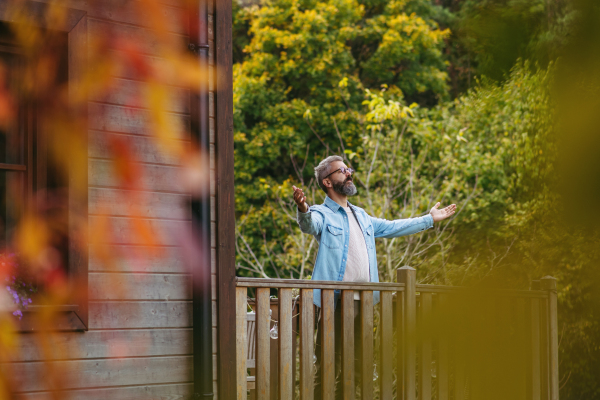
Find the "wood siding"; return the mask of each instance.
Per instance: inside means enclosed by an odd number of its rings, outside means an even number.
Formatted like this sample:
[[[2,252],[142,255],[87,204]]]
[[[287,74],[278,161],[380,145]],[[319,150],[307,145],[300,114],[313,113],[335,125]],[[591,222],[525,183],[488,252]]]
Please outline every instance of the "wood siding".
[[[50,346],[40,346],[38,333],[21,335],[14,361],[8,366],[17,378],[18,398],[39,400],[51,397],[46,380],[40,377],[54,373],[70,399],[187,399],[193,393],[192,302],[192,275],[186,268],[180,245],[191,226],[190,194],[180,185],[182,168],[180,160],[157,148],[148,131],[150,111],[141,98],[148,85],[127,67],[115,71],[115,87],[109,94],[89,97],[88,151],[89,215],[90,228],[106,220],[112,228],[99,246],[89,248],[89,330],[85,332],[58,332],[52,335]],[[142,43],[140,58],[154,65],[161,65],[165,62],[149,30],[148,21],[137,1],[120,2],[73,0],[64,5],[86,12],[88,36],[90,43],[110,30]],[[211,245],[213,352],[213,388],[217,400],[217,269],[215,232],[217,209],[215,198],[215,161],[214,48],[213,3],[209,2],[209,35],[211,72],[209,78],[211,158],[210,167],[213,239]],[[171,85],[164,105],[175,139],[185,146],[190,145],[190,90]],[[110,144],[116,140],[127,142],[132,150],[133,157],[142,174],[137,193],[125,190],[114,176]],[[169,35],[186,47],[187,42],[184,10],[178,0],[162,0],[161,10]],[[140,221],[156,234],[156,248],[150,248],[134,234],[134,221]],[[112,262],[107,262],[102,253],[114,255]],[[165,82],[172,85],[173,79],[165,75]],[[123,50],[115,47],[111,52],[117,55]]]

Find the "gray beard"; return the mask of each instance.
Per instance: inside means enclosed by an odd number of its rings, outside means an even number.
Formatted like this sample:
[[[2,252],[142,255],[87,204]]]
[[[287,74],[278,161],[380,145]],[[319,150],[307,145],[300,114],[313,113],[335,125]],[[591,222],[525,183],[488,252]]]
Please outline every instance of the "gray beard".
[[[352,196],[356,195],[357,191],[356,187],[353,183],[352,181],[348,181],[344,182],[334,182],[333,185],[334,192],[344,195],[348,196]]]

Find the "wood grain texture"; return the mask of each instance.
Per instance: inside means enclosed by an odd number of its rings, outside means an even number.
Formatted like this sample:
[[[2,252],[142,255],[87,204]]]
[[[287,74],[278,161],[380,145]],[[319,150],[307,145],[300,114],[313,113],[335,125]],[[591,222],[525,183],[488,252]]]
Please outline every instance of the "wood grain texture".
[[[21,391],[29,391],[48,390],[47,383],[51,378],[59,379],[62,388],[69,389],[125,385],[136,385],[164,383],[190,382],[192,378],[192,356],[177,356],[175,357],[133,358],[94,360],[84,360],[41,362],[13,363],[9,366],[11,372],[6,371],[7,365],[1,367],[7,375],[14,379],[15,387],[19,387]]]
[[[541,400],[540,351],[540,299],[532,299],[530,305],[530,320],[531,338],[530,347],[531,347],[529,364],[530,368],[530,385],[531,389],[529,398],[533,400]]]
[[[140,169],[140,178],[137,182],[139,190],[152,191],[158,191],[187,194],[187,191],[182,182],[182,178],[184,171],[182,167],[160,165],[148,164],[136,164],[136,167]],[[106,160],[90,159],[88,170],[90,186],[122,188],[123,184],[115,173],[113,162]]]
[[[89,188],[88,194],[89,202],[89,215],[132,216],[146,218],[157,218],[187,220],[191,220],[190,195],[153,192],[135,192],[127,190],[108,188]]]
[[[150,70],[158,70],[168,72],[170,69],[170,61],[161,56],[138,54],[141,63],[146,64]],[[137,81],[142,83],[145,82],[144,77],[139,75],[135,69],[131,68],[121,68],[117,70],[111,71],[113,77]],[[162,84],[180,87],[181,83],[180,77],[174,74],[166,73],[161,76]],[[130,56],[127,51],[116,49],[108,49],[106,52],[107,56],[121,60],[126,59]],[[181,87],[184,90],[189,88]]]
[[[431,365],[432,361],[432,340],[431,336],[432,326],[432,293],[421,293],[420,298],[420,324],[419,335],[421,343],[421,350],[419,366],[420,366],[419,377],[419,400],[430,400],[432,393]]]
[[[552,400],[559,400],[559,370],[558,347],[559,337],[557,315],[557,292],[556,279],[548,276],[541,279],[541,289],[548,291],[548,308],[547,312],[548,318],[548,334],[549,356],[549,398]]]
[[[293,368],[292,364],[295,362],[293,351],[293,341],[295,338],[292,328],[292,289],[280,289],[278,294],[279,300],[279,308],[278,323],[279,337],[278,341],[279,349],[279,369],[278,373],[279,381],[279,399],[292,399],[294,394],[294,382],[295,378],[292,374]]]
[[[144,236],[139,233],[143,232],[148,233],[152,236],[153,245],[160,246],[172,246],[179,245],[185,236],[190,234],[191,226],[191,221],[163,220],[141,219],[136,219],[124,217],[109,217],[89,216],[89,223],[92,241],[98,241],[102,240],[108,242],[101,242],[96,244],[112,244],[135,245],[142,245],[146,244]],[[108,235],[96,236],[94,234],[95,230],[102,226],[106,226],[108,231]],[[155,249],[155,254],[160,254],[160,249]]]
[[[181,247],[162,247],[158,253],[155,249],[142,246],[124,245],[99,245],[91,247],[90,252],[89,268],[90,272],[95,271],[135,272],[164,273],[190,273],[186,265]],[[111,255],[110,262],[105,262],[100,253]]]
[[[147,82],[143,82],[130,79],[116,78],[112,82],[110,89],[104,92],[98,91],[94,91],[90,93],[89,100],[97,103],[102,103],[123,106],[129,106],[139,108],[149,108],[148,99],[147,95],[151,87]],[[160,86],[165,91],[164,100],[164,111],[185,114],[190,114],[190,93],[189,89],[173,86]]]
[[[550,399],[550,381],[549,377],[550,373],[549,354],[549,329],[548,306],[548,299],[544,299],[540,301],[540,364],[541,386],[541,398],[545,400]]]
[[[182,165],[182,160],[177,154],[166,151],[160,148],[161,144],[157,142],[156,138],[132,134],[106,132],[97,130],[89,130],[89,134],[88,153],[91,158],[104,159],[109,160],[114,158],[114,145],[125,146],[130,152],[130,159],[135,162],[176,166]],[[174,145],[189,149],[191,141],[185,139],[172,139]]]
[[[339,290],[346,290],[389,291],[401,290],[404,286],[402,284],[390,283],[343,282],[310,280],[286,279],[260,278],[253,278],[237,277],[236,282],[237,286],[250,287],[288,288],[332,289]]]
[[[373,400],[373,370],[374,366],[373,349],[373,292],[369,291],[362,291],[360,304],[361,310],[361,356],[362,360],[361,371],[362,376],[361,383],[361,395],[362,400]],[[383,293],[391,294],[389,291]],[[392,319],[390,314],[390,323]]]
[[[301,289],[300,340],[300,400],[312,400],[314,397],[314,381],[313,370],[314,344],[313,340],[314,332],[314,316],[313,293],[313,289]]]
[[[184,17],[184,10],[159,3],[154,3],[159,7],[150,8],[142,1],[137,1],[120,2],[90,1],[86,2],[86,8],[89,17],[134,25],[138,25],[143,27],[156,28],[156,22],[157,17],[166,31],[182,34],[186,34],[188,27],[187,25],[188,19]],[[153,13],[158,13],[158,16]]]
[[[438,302],[437,319],[438,322],[436,332],[438,340],[438,359],[437,363],[438,369],[437,375],[438,379],[438,400],[449,400],[449,344],[447,332],[449,325],[448,317],[449,313],[448,300],[448,295],[440,293]]]
[[[69,299],[80,307],[75,313],[83,325],[87,327],[89,323],[87,279],[89,258],[87,245],[79,244],[77,239],[88,236],[87,226],[78,222],[87,218],[88,214],[88,194],[87,190],[89,177],[86,173],[89,161],[86,157],[71,157],[69,161],[68,186],[68,201],[69,267],[70,279],[77,284],[79,291],[78,298]],[[83,15],[68,34],[68,57],[69,95],[72,99],[75,93],[82,90],[80,84],[88,70],[88,60],[87,56],[88,44],[88,18]],[[72,117],[84,121],[88,118],[88,104],[70,104],[70,113]],[[74,141],[80,146],[76,151],[84,153],[88,146],[85,125],[70,133],[79,139]]]
[[[321,342],[321,376],[322,400],[335,400],[335,380],[336,376],[335,365],[335,330],[334,291],[326,289],[321,291],[322,298],[321,317],[321,330],[320,334],[322,335]]]
[[[130,41],[136,44],[135,50],[142,54],[160,56],[165,54],[164,44],[170,44],[175,47],[178,44],[183,44],[185,39],[182,35],[171,33],[162,33],[160,38],[157,37],[156,32],[145,28],[94,19],[90,19],[89,24],[89,35],[92,40],[96,40],[104,36],[109,32],[121,38],[126,42]],[[118,50],[119,46],[124,41],[110,41],[109,44]]]
[[[416,270],[410,267],[403,267],[397,270],[397,281],[404,284],[404,322],[404,366],[403,370],[404,374],[404,400],[415,400],[416,394],[416,383],[415,379],[416,375],[416,314],[417,310],[416,305]]]
[[[151,399],[168,400],[185,400],[189,399],[193,391],[193,384],[189,383],[181,384],[148,385],[127,387],[121,387],[97,389],[79,390],[73,390],[66,392],[36,392],[16,395],[16,399],[21,400],[53,400],[57,397],[72,400],[147,400]]]
[[[236,330],[237,334],[235,338],[235,354],[236,358],[235,369],[236,381],[235,395],[237,400],[247,400],[247,353],[248,349],[247,320],[247,288],[236,288]]]
[[[134,134],[148,136],[152,135],[154,124],[154,118],[150,110],[114,105],[89,102],[89,119],[88,128],[92,130],[105,131],[116,133]],[[162,132],[166,137],[176,139],[189,140],[190,122],[190,116],[183,114],[166,113],[166,123],[171,129],[167,132]]]
[[[256,330],[257,334],[256,345],[256,394],[258,400],[269,400],[270,396],[270,338],[269,334],[270,326],[270,290],[267,288],[259,288],[256,292]]]
[[[398,397],[402,399],[403,394],[405,390],[404,386],[405,370],[404,372],[405,363],[405,344],[404,339],[405,335],[404,312],[404,291],[397,291],[395,300],[396,340],[397,349],[396,358],[396,392],[398,393]]]
[[[392,296],[392,292],[381,292],[379,335],[380,333],[380,362],[379,371],[380,397],[383,400],[391,400],[393,395],[393,382],[392,369],[393,371],[392,361],[393,355],[391,351],[391,345],[393,338],[393,321]],[[400,391],[402,385],[399,385],[397,390]]]
[[[214,132],[216,151],[216,173],[218,178],[214,184],[217,204],[217,251],[219,295],[219,325],[220,329],[219,356],[219,396],[223,399],[235,399],[235,376],[229,372],[235,369],[235,354],[230,345],[236,339],[235,318],[230,311],[234,303],[235,283],[235,215],[233,115],[232,14],[232,1],[214,1],[214,21],[215,29],[214,54],[216,83],[214,87],[216,91],[216,118],[212,127],[210,123],[214,121],[209,119],[209,132]],[[213,82],[209,78],[209,90]]]
[[[89,329],[147,328],[180,328],[192,326],[192,307],[191,302],[176,301],[168,302],[155,302],[151,301],[135,302],[123,301],[121,302],[90,302],[89,306],[90,320]]]
[[[192,300],[192,280],[191,275],[147,274],[99,273],[89,273],[89,296],[90,300],[167,300],[171,301],[178,300]]]
[[[354,350],[354,290],[342,290],[341,301],[342,308],[341,312],[342,352],[342,368],[341,372],[342,386],[342,396],[344,400],[349,400],[354,399],[355,388],[354,385],[354,363],[355,359]]]
[[[32,361],[78,359],[128,357],[138,357],[176,355],[187,355],[192,353],[192,330],[187,329],[133,330],[126,330],[90,331],[84,334],[79,332],[65,333],[49,336],[42,336],[35,334],[21,335],[16,345],[14,361]]]

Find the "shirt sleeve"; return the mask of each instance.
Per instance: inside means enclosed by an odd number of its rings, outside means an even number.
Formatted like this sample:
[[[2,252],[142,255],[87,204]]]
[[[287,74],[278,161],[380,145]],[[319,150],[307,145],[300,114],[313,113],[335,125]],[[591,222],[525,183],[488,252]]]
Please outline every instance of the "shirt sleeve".
[[[430,214],[423,216],[414,218],[393,220],[393,221],[371,217],[371,221],[374,229],[374,236],[377,238],[390,238],[409,235],[420,232],[433,227],[433,218]]]
[[[300,212],[297,208],[297,221],[302,232],[315,236],[320,235],[322,230],[323,224],[323,217],[320,212],[316,212],[310,208],[306,213]]]

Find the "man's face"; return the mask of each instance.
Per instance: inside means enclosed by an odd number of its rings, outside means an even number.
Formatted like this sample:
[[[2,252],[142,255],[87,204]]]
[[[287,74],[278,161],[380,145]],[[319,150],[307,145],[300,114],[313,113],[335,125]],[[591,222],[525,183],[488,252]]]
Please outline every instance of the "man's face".
[[[335,171],[327,178],[332,182],[333,190],[337,193],[348,196],[354,196],[357,192],[356,187],[353,182],[352,176],[347,171],[344,175],[340,170],[340,168],[348,168],[342,161],[336,161],[331,164],[331,171]]]

